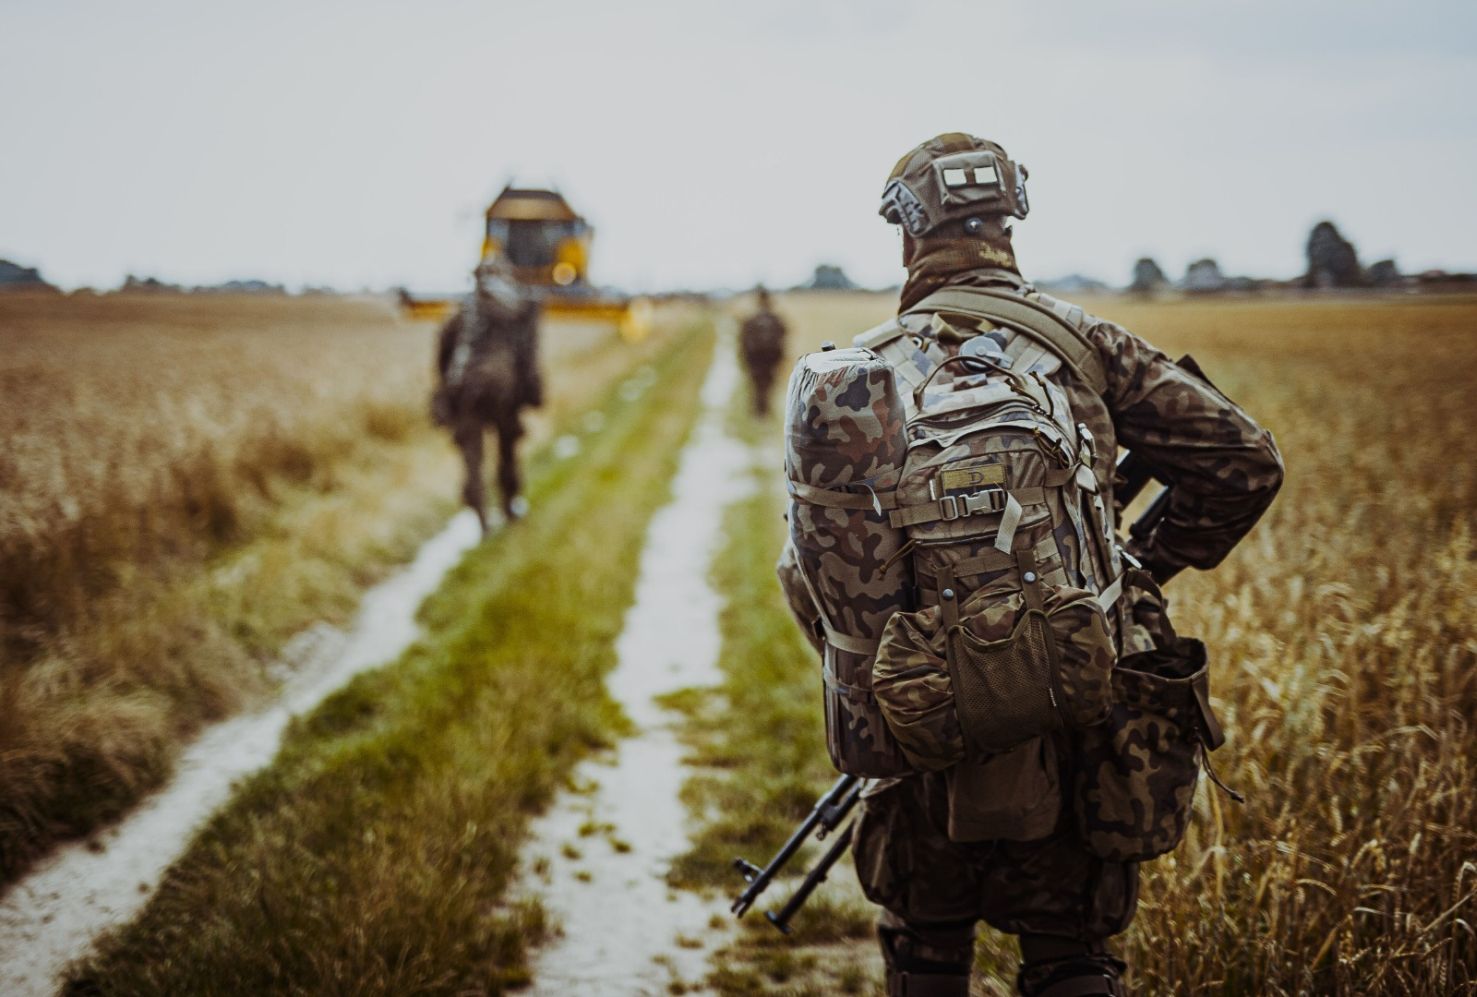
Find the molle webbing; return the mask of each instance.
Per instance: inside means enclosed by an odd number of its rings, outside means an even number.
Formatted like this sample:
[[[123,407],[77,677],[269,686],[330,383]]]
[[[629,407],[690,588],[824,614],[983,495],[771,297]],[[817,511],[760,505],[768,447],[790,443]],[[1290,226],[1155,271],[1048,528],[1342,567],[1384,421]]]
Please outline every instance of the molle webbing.
[[[842,682],[835,674],[832,666],[826,665],[822,668],[823,681],[826,686],[845,698],[854,702],[863,703],[875,703],[876,698],[870,689]]]
[[[1014,553],[1006,553],[992,547],[980,555],[955,562],[950,565],[954,577],[965,577],[999,571],[1015,566],[1017,562]],[[1036,544],[1034,550],[1037,559],[1043,561],[1055,554],[1057,549],[1055,537],[1047,536]],[[915,569],[920,578],[920,586],[924,577],[931,578],[937,577],[925,567],[920,565]]]
[[[826,643],[842,651],[866,657],[875,655],[881,638],[866,638],[840,632],[836,630],[823,618],[822,625]]]
[[[978,514],[1002,512],[1007,506],[1009,496],[1013,496],[1021,507],[1030,507],[1044,504],[1046,500],[1045,488],[1019,488],[1008,492],[999,488],[989,488],[963,496],[946,496],[941,499],[898,508],[889,515],[891,525],[899,528],[942,521],[950,521]]]
[[[944,312],[1004,323],[1052,350],[1084,382],[1101,396],[1107,389],[1106,372],[1096,349],[1080,330],[1054,310],[1015,293],[999,291],[987,288],[946,287],[932,293],[907,311],[912,312]]]
[[[988,488],[967,495],[951,496],[906,506],[897,506],[893,493],[878,493],[893,499],[889,521],[892,526],[899,528],[941,521],[949,521],[977,514],[1002,512],[1008,507],[1008,496],[1012,496],[1023,509],[1046,503],[1046,489],[1059,488],[1074,480],[1074,471],[1051,469],[1044,475],[1042,486],[1013,489]],[[864,506],[842,506],[846,508],[873,508],[870,503]]]
[[[873,511],[879,513],[897,508],[896,493],[891,490],[868,490],[864,492],[854,492],[823,488],[789,479],[787,486],[792,496],[811,505],[857,511]]]

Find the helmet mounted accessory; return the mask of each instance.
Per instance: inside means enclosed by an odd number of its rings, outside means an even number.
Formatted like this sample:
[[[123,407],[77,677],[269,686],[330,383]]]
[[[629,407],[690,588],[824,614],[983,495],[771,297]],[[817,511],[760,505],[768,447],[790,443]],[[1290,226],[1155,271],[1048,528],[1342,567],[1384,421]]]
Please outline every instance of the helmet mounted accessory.
[[[949,221],[963,220],[965,233],[979,236],[984,230],[983,217],[1006,216],[1024,219],[1030,209],[1025,186],[1028,170],[1010,159],[999,145],[966,134],[952,133],[936,137],[915,148],[896,165],[882,193],[879,213],[887,222],[901,226],[911,237],[920,237]]]

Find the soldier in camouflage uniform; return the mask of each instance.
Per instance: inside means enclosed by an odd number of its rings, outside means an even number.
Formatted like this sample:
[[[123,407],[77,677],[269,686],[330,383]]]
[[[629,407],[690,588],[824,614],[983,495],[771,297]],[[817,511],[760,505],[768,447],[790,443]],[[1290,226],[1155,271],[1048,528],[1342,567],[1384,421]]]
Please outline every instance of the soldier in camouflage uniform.
[[[489,427],[495,431],[498,443],[498,478],[503,512],[509,520],[517,518],[523,507],[516,449],[522,433],[521,412],[524,408],[542,404],[542,383],[537,361],[538,307],[501,264],[491,260],[475,270],[476,288],[440,331],[437,355],[438,384],[432,399],[433,418],[450,430],[466,466],[463,500],[476,514],[484,532],[488,529],[483,471],[484,434]]]
[[[770,295],[762,285],[756,288],[758,312],[750,317],[743,323],[740,334],[740,349],[751,383],[754,411],[757,417],[764,418],[768,412],[771,389],[778,366],[783,357],[786,332],[785,324],[773,310]]]
[[[1111,726],[1126,742],[1101,762],[1103,772],[1123,764],[1150,799],[1170,797],[1142,833],[1159,846],[1179,840],[1198,769],[1194,758],[1162,759],[1155,755],[1156,734],[1129,687],[1108,725],[1055,733],[1047,740],[1062,795],[1060,814],[1044,837],[1033,831],[1026,840],[960,840],[953,830],[963,804],[947,770],[872,781],[853,841],[857,870],[868,897],[884,908],[878,927],[891,996],[967,997],[976,922],[1020,936],[1022,961],[1017,983],[1022,993],[1047,997],[1122,993],[1122,964],[1106,948],[1107,939],[1129,927],[1137,905],[1138,863],[1103,856],[1133,853],[1138,843],[1114,837],[1133,825],[1133,812],[1114,825],[1100,789],[1096,755],[1108,750],[1091,733]],[[1107,384],[1100,393],[1082,381],[1077,366],[1064,363],[1048,378],[1069,398],[1073,417],[1084,420],[1097,446],[1091,469],[1104,495],[1111,497],[1117,448],[1128,448],[1148,459],[1173,485],[1167,513],[1153,532],[1128,547],[1150,577],[1127,586],[1121,652],[1154,655],[1192,644],[1172,633],[1158,587],[1185,568],[1211,569],[1226,556],[1270,504],[1282,481],[1282,463],[1271,436],[1216,388],[1124,328],[1039,293],[1019,275],[1007,216],[1025,217],[1024,168],[1016,169],[999,145],[951,132],[919,145],[899,161],[884,189],[882,215],[903,228],[903,259],[908,271],[899,311],[905,312],[940,288],[976,287],[1003,290],[1048,307],[1080,330],[1100,358]],[[793,610],[815,644],[823,638],[788,548],[779,568]],[[984,150],[992,153],[1004,174],[969,175],[937,168],[941,158]],[[947,188],[957,181],[1008,184],[1005,198],[961,204]],[[904,315],[901,320],[923,350],[958,350],[935,341],[937,328]],[[1174,766],[1189,766],[1189,781],[1168,779]]]

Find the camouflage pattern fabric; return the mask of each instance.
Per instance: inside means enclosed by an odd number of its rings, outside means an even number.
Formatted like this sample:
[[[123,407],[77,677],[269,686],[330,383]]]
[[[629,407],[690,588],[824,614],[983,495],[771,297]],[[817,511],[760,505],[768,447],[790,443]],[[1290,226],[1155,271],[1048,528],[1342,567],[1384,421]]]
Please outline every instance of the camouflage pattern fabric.
[[[1204,646],[1198,641],[1177,637],[1166,646],[1124,659],[1113,674],[1114,703],[1107,723],[1082,733],[1077,770],[1077,827],[1084,843],[1093,854],[1113,861],[1143,861],[1167,852],[1179,842],[1187,825],[1199,772],[1200,751],[1205,750],[1204,721],[1194,686],[1208,682]]]
[[[910,150],[896,163],[884,187],[879,212],[888,221],[902,226],[903,260],[908,276],[901,294],[902,309],[910,308],[929,293],[951,282],[952,275],[991,267],[1018,272],[1007,220],[1012,217],[1024,219],[1030,209],[1024,188],[1028,170],[1012,161],[1000,145],[965,133],[943,133]]]
[[[854,838],[856,868],[868,896],[908,924],[976,917],[1003,931],[1100,940],[1127,928],[1136,906],[1137,857],[1158,854],[1180,840],[1198,773],[1199,729],[1187,725],[1183,689],[1199,670],[1185,671],[1197,656],[1172,632],[1162,594],[1149,578],[1134,578],[1126,588],[1116,704],[1105,722],[1078,732],[1050,734],[1061,764],[1060,819],[1050,836],[1035,840],[970,843],[952,838],[977,810],[983,827],[991,824],[990,795],[957,779],[964,766],[883,783],[868,799]],[[1062,390],[1094,441],[1093,473],[1104,498],[1111,498],[1114,458],[1120,446],[1140,451],[1176,482],[1169,513],[1160,528],[1134,551],[1154,576],[1167,577],[1184,566],[1212,568],[1235,546],[1271,503],[1282,481],[1282,461],[1271,436],[1222,393],[1128,331],[1037,292],[1008,268],[978,267],[947,273],[948,285],[1007,288],[1067,316],[1095,345],[1105,367],[1108,388],[1101,396],[1059,366],[1045,375]],[[902,323],[914,350],[945,357],[950,348],[929,340],[928,330],[910,318]],[[1172,680],[1167,684],[1134,676],[1133,672]],[[1110,501],[1106,505],[1109,528],[1116,530]]]
[[[1177,365],[1167,355],[1120,326],[1041,293],[1014,274],[997,268],[951,274],[949,286],[1009,288],[1064,315],[1094,343],[1107,371],[1107,391],[1102,397],[1061,369],[1050,376],[1067,393],[1072,413],[1084,422],[1094,439],[1097,453],[1093,468],[1103,494],[1111,495],[1114,460],[1119,447],[1142,454],[1174,483],[1169,509],[1159,528],[1143,543],[1129,548],[1157,579],[1186,567],[1208,570],[1219,564],[1268,509],[1282,483],[1283,463],[1272,436],[1214,386]]]
[[[792,543],[785,542],[776,566],[776,573],[788,607],[800,629],[817,654],[823,654],[824,637],[819,616],[800,571],[796,552]]]
[[[740,350],[751,385],[753,407],[756,415],[762,417],[768,414],[770,393],[779,364],[783,358],[786,335],[785,325],[778,315],[766,308],[746,320],[741,327],[739,340]]]
[[[815,353],[802,358],[792,374],[787,397],[785,465],[791,493],[789,520],[794,570],[780,577],[789,587],[792,604],[808,596],[826,632],[822,670],[828,746],[832,761],[840,771],[870,777],[897,775],[911,769],[883,719],[871,689],[871,667],[877,641],[890,615],[907,605],[912,584],[906,561],[899,556],[903,537],[890,526],[875,494],[894,490],[906,453],[902,404],[889,366],[869,351],[852,349]],[[805,588],[804,594],[793,591],[797,582]]]
[[[1121,572],[1115,553],[1107,547],[1094,478],[1083,463],[1091,450],[1080,436],[1065,394],[1046,378],[1062,361],[1023,336],[958,328],[935,316],[922,335],[932,343],[919,359],[910,339],[894,339],[878,347],[904,380],[914,384],[908,456],[897,492],[896,522],[906,528],[922,611],[892,618],[874,666],[874,692],[911,762],[921,770],[937,770],[967,757],[975,760],[1066,725],[1094,724],[1107,715],[1108,672],[1117,656],[1116,625],[1096,603],[1097,593]],[[945,591],[958,606],[955,627],[943,611]]]
[[[1015,371],[1035,371],[1066,397],[1093,487],[1092,531],[1057,529],[1055,514],[1021,518],[1029,545],[1077,545],[1083,564],[1101,571],[1118,561],[1113,493],[1115,459],[1121,446],[1146,458],[1173,485],[1168,511],[1154,532],[1132,549],[1148,570],[1142,577],[1130,576],[1110,618],[1119,655],[1111,686],[1116,701],[1104,722],[1047,733],[1015,749],[947,768],[872,784],[852,841],[858,875],[869,898],[886,909],[882,927],[925,940],[942,925],[951,941],[961,925],[981,918],[1003,932],[1084,942],[1089,961],[1114,977],[1120,966],[1100,944],[1130,924],[1137,902],[1137,857],[1158,854],[1180,840],[1198,772],[1199,754],[1220,742],[1205,683],[1203,647],[1175,636],[1157,585],[1185,567],[1212,568],[1250,531],[1280,488],[1284,468],[1272,437],[1210,383],[1119,326],[1035,291],[1019,274],[1006,218],[1028,211],[1023,184],[1016,188],[1002,149],[972,136],[950,132],[908,152],[889,176],[880,213],[902,227],[907,276],[899,319],[857,338],[897,365],[927,376],[970,343],[1008,356]],[[909,310],[943,287],[992,289],[1048,309],[1081,335],[1090,364],[1056,362],[1006,323],[949,316],[943,326]],[[941,683],[936,662],[952,649],[937,645],[937,623],[916,621],[898,664],[879,668],[880,690],[913,672],[929,680],[905,706],[924,719]],[[928,595],[956,574],[945,560],[927,560],[960,540],[949,519],[942,544],[913,558],[923,607],[941,603]],[[1021,590],[1025,572],[976,556],[969,589]],[[1036,991],[1067,970],[1039,947],[1017,980],[1024,993]],[[1054,805],[1056,821],[1048,828],[1041,813],[997,812],[1001,792]],[[936,722],[926,754],[960,750],[965,737]],[[1100,592],[1106,573],[1093,580],[1057,576],[1052,582]],[[1072,565],[1042,563],[1042,574],[1070,574]],[[979,460],[1010,460],[1009,446]]]
[[[475,512],[484,531],[488,528],[483,468],[485,432],[490,429],[496,434],[498,449],[498,480],[505,516],[516,517],[514,502],[521,488],[516,449],[522,435],[521,410],[542,404],[542,383],[537,360],[538,306],[494,267],[488,273],[479,267],[477,288],[443,327],[439,336],[436,361],[438,382],[432,398],[432,419],[449,429],[464,461],[463,501]]]
[[[436,362],[438,381],[433,409],[439,423],[448,425],[466,417],[492,424],[515,416],[523,408],[542,404],[542,382],[537,359],[538,307],[521,296],[512,300],[479,292],[468,297],[444,325],[439,335]]]
[[[981,919],[1000,931],[1099,939],[1121,932],[1131,923],[1137,900],[1137,864],[1104,861],[1083,849],[1066,809],[1050,835],[1033,841],[956,842],[949,835],[949,787],[944,773],[928,773],[889,783],[867,796],[853,836],[853,849],[858,876],[868,899],[909,924]]]
[[[948,221],[1006,215],[1024,219],[1030,209],[1024,186],[1029,172],[1010,158],[999,144],[958,132],[941,134],[909,150],[895,165],[884,186],[879,213],[888,223],[900,225],[905,233],[915,238],[936,230]]]
[[[967,758],[977,761],[1063,727],[1087,727],[1105,720],[1111,703],[1110,677],[1117,654],[1108,623],[1094,596],[1075,588],[1052,589],[1043,612],[1027,610],[1022,594],[977,593],[961,607],[961,625],[947,634],[937,606],[893,616],[886,627],[873,672],[873,690],[893,732],[911,763],[922,772],[943,769]],[[1043,640],[1029,647],[1030,630],[1049,631],[1050,655]]]

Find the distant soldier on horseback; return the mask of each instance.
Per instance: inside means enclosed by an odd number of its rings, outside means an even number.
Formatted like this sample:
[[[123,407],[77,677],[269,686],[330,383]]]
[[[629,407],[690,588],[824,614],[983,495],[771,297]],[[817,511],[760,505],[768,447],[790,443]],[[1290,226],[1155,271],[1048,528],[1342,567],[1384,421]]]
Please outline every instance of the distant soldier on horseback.
[[[542,385],[537,360],[538,304],[516,283],[503,262],[489,259],[475,269],[476,288],[444,326],[440,334],[437,355],[438,384],[431,403],[434,421],[450,430],[467,467],[462,499],[477,515],[485,533],[488,527],[483,466],[483,435],[490,426],[496,432],[498,443],[498,479],[504,516],[511,521],[524,512],[516,450],[522,433],[521,410],[542,405]]]
[[[768,290],[761,285],[756,288],[758,312],[743,322],[740,334],[740,349],[752,385],[754,414],[762,419],[768,412],[770,390],[779,364],[783,356],[786,333],[785,324],[773,310]]]

